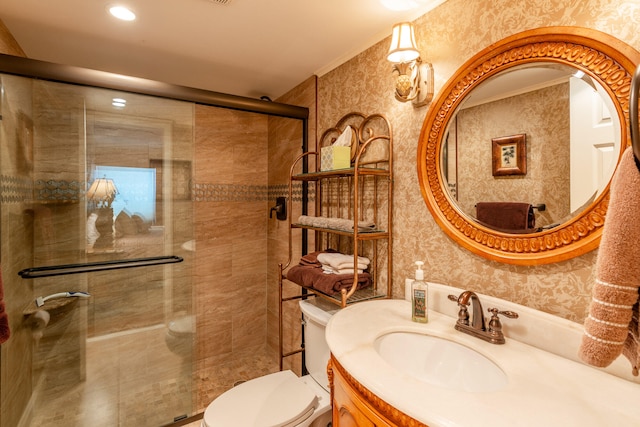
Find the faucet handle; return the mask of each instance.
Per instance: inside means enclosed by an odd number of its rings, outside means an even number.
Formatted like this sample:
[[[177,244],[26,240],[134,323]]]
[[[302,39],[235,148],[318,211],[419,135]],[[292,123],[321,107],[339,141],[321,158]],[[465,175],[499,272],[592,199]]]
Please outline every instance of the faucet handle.
[[[496,308],[488,308],[488,310],[492,315],[490,320],[488,324],[488,332],[493,335],[500,338],[503,343],[502,325],[498,316],[499,315],[503,315],[506,317],[514,319],[519,317],[517,313],[512,311],[501,311]]]
[[[459,306],[458,316],[458,320],[457,323],[467,325],[469,324],[469,314],[466,305],[460,303],[459,301],[459,297],[454,295],[448,295],[448,299],[452,301],[457,303]]]
[[[489,308],[488,311],[492,313],[492,317],[497,317],[498,313],[500,315],[506,316],[504,317],[515,319],[519,317],[518,313],[511,311],[500,311],[499,309],[495,308]]]

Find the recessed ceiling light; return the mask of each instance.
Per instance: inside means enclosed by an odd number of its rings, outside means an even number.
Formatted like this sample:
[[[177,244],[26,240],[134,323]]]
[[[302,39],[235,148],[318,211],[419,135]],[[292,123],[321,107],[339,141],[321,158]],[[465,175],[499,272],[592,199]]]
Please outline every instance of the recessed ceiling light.
[[[132,21],[136,19],[135,13],[127,7],[118,5],[119,6],[109,6],[108,9],[111,14],[115,17],[122,20],[128,21]]]
[[[126,106],[126,100],[122,98],[113,98],[112,101],[112,105],[115,107],[122,108]]]

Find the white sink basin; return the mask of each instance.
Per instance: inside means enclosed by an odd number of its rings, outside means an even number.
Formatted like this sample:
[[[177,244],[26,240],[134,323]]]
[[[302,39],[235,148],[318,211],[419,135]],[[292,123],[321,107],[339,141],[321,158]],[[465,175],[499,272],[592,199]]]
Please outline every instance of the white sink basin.
[[[505,374],[494,362],[472,349],[452,341],[434,336],[407,332],[393,332],[381,336],[374,341],[374,349],[384,360],[396,369],[407,375],[429,384],[451,389],[470,392],[489,392],[501,390],[507,386],[507,378]]]

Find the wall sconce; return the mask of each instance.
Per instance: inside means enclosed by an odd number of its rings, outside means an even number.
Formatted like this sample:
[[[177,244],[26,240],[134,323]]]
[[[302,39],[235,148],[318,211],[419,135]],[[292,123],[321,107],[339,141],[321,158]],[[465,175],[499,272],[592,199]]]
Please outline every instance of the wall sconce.
[[[433,69],[431,64],[421,60],[415,39],[413,24],[405,22],[394,25],[392,31],[392,40],[387,58],[390,62],[394,63],[393,70],[398,73],[395,88],[395,97],[398,101],[405,102],[411,101],[415,107],[423,106],[427,104],[432,100],[434,92],[433,73]]]

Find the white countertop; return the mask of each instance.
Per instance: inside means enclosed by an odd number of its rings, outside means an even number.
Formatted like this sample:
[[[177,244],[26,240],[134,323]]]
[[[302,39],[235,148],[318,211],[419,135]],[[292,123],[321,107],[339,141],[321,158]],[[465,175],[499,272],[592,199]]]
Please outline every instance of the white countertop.
[[[430,310],[428,325],[411,322],[411,304],[404,300],[376,300],[352,305],[336,313],[327,325],[326,336],[331,353],[356,380],[380,398],[406,414],[432,427],[502,427],[529,426],[544,427],[561,426],[625,427],[640,426],[640,384],[632,382],[507,337],[507,343],[499,346],[454,330],[455,318]],[[475,350],[491,360],[504,371],[508,379],[507,387],[499,391],[474,393],[447,389],[420,381],[400,372],[385,362],[374,349],[373,342],[382,335],[398,331],[422,333],[452,340]]]

